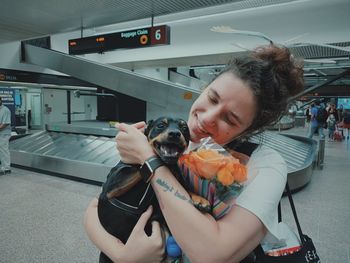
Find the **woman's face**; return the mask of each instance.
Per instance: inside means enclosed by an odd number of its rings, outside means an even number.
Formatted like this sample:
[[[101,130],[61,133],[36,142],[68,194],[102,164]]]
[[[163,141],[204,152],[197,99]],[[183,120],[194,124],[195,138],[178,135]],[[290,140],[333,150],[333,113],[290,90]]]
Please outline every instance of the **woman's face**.
[[[250,87],[232,73],[226,72],[213,81],[203,92],[191,107],[188,123],[191,135],[191,139],[193,142],[197,142],[201,139],[209,136],[213,138],[215,142],[222,145],[229,142],[248,128],[251,124],[254,118],[256,111],[255,99],[252,91]]]

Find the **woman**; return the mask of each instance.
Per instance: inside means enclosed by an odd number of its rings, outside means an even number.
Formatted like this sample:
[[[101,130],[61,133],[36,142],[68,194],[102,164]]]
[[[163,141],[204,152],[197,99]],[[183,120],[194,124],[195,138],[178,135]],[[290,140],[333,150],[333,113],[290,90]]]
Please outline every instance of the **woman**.
[[[285,186],[287,174],[286,164],[278,153],[269,148],[262,146],[254,150],[247,165],[248,173],[256,175],[254,179],[239,196],[230,210],[225,216],[218,220],[207,214],[200,213],[189,201],[188,194],[166,167],[162,166],[156,169],[151,180],[151,185],[155,191],[163,213],[172,234],[190,262],[239,262],[244,258],[264,239],[276,238],[277,215],[276,214],[277,206]],[[286,109],[288,97],[296,94],[303,89],[303,76],[302,67],[297,65],[287,49],[271,45],[256,50],[248,56],[233,60],[222,72],[203,92],[191,107],[188,120],[192,142],[197,142],[209,136],[219,145],[227,145],[231,142],[245,139],[275,122]],[[143,227],[150,214],[149,210],[143,215],[127,243],[123,245],[105,232],[98,221],[96,209],[97,201],[96,198],[87,209],[85,223],[87,233],[96,246],[117,262],[160,262],[163,251],[158,225],[154,222],[154,233],[149,238],[144,234]],[[155,155],[142,132],[145,123],[138,123],[134,126],[123,124],[117,125],[120,131],[116,138],[118,151],[124,162],[141,164]],[[174,192],[164,191],[164,184],[174,188]]]

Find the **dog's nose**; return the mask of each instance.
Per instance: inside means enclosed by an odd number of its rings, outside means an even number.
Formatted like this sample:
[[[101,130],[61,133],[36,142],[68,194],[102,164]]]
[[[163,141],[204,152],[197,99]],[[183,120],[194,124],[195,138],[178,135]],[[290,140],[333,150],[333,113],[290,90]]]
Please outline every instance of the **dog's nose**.
[[[169,138],[172,139],[177,139],[181,137],[181,132],[177,131],[170,131],[169,134]]]

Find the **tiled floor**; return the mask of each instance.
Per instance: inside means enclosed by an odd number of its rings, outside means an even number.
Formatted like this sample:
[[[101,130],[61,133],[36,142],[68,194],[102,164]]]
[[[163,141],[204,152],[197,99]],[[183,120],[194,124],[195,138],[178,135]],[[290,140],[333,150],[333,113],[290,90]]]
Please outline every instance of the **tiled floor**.
[[[12,174],[0,176],[0,263],[28,263],[73,262],[92,263],[98,261],[98,251],[89,241],[84,231],[82,223],[84,211],[92,197],[98,195],[99,187],[17,168],[13,168]],[[350,263],[349,257],[350,245],[350,228],[348,224],[350,220],[350,140],[341,142],[326,142],[325,163],[323,170],[315,169],[311,183],[302,190],[293,195],[302,228],[306,234],[313,238],[315,245],[323,263]],[[287,200],[284,198],[282,202],[284,221],[293,227],[293,221]],[[306,135],[306,128],[294,128],[283,132],[299,135]]]

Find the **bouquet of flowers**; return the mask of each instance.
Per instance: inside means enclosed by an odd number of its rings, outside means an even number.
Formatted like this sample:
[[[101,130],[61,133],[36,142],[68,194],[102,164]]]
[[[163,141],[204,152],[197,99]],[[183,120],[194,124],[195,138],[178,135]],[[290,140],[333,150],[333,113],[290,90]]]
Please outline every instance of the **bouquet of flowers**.
[[[237,197],[243,189],[244,183],[247,179],[247,167],[240,163],[239,159],[235,158],[220,146],[214,143],[211,143],[209,138],[201,142],[199,146],[185,154],[179,159],[179,164],[185,182],[189,189],[186,189],[208,200],[211,207],[211,212],[214,217],[219,218],[225,214],[229,209],[231,207],[228,202],[230,200]]]

